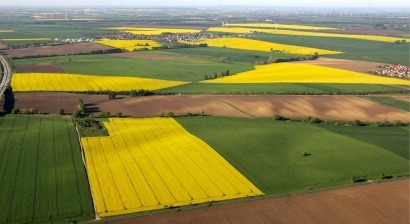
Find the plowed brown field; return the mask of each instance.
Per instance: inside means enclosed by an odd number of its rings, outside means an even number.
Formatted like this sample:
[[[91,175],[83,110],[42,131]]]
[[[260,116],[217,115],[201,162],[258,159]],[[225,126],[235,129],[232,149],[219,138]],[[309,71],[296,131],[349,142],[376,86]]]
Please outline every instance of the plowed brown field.
[[[379,224],[384,223],[405,224],[409,223],[409,179],[391,182],[375,183],[353,187],[277,198],[264,199],[233,204],[214,206],[216,207],[201,208],[142,217],[118,219],[107,221],[100,221],[103,223],[111,223],[126,224],[130,223],[149,224],[155,223],[180,224],[206,223],[218,224],[222,223],[235,224],[273,224],[277,223],[288,224],[302,223],[306,224],[331,223]]]
[[[101,102],[95,105],[102,111],[108,111],[114,114],[121,112],[125,115],[141,117],[154,116],[158,116],[162,113],[172,112],[176,115],[184,115],[187,113],[199,113],[203,112],[207,115],[222,116],[247,117],[271,117],[277,114],[287,117],[297,118],[301,118],[309,116],[325,119],[344,120],[379,121],[383,121],[387,120],[392,121],[397,120],[410,121],[410,113],[353,96],[245,96],[241,95],[233,96],[227,96],[221,95],[213,96],[200,95],[190,96],[182,95],[180,96],[157,96],[130,98],[126,98],[115,100]]]
[[[386,64],[384,63],[370,62],[362,61],[358,61],[342,59],[322,58],[322,57],[315,60],[302,61],[298,62],[292,62],[294,63],[309,64],[322,66],[341,69],[353,71],[358,72],[367,73],[370,71],[376,70],[380,70],[379,66]]]
[[[322,119],[341,120],[358,120],[371,122],[388,120],[389,121],[401,120],[406,122],[410,120],[410,113],[405,111],[379,104],[365,99],[352,96],[256,96],[234,95],[200,95],[160,96],[138,97],[126,97],[112,100],[108,100],[108,96],[104,95],[93,95],[62,93],[19,93],[14,95],[15,99],[15,108],[35,108],[44,113],[56,113],[60,108],[64,108],[68,114],[77,110],[78,98],[82,98],[87,105],[88,111],[92,113],[98,113],[102,111],[116,114],[120,112],[125,116],[144,117],[159,116],[164,113],[172,112],[175,115],[186,115],[187,113],[200,114],[204,111],[204,115],[239,117],[249,118],[254,117],[272,117],[275,115],[280,115],[291,118],[317,117]]]
[[[86,53],[97,50],[107,50],[113,48],[91,42],[87,42],[85,43],[80,43],[68,44],[52,46],[47,46],[28,48],[14,49],[6,50],[5,53],[10,57],[20,58],[30,56],[37,56],[58,55],[75,54],[82,53]]]
[[[23,73],[65,73],[65,71],[59,64],[51,63],[46,63],[44,64],[37,64],[19,65],[15,65],[14,70],[14,72]]]

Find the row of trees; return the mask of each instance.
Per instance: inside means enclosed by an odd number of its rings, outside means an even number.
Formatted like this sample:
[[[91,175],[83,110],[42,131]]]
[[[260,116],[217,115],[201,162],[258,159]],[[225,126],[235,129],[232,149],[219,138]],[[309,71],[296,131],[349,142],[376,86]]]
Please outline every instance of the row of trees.
[[[214,75],[206,75],[204,76],[204,80],[209,80],[218,78],[218,75],[215,71]],[[228,70],[224,71],[226,72],[221,72],[219,77],[230,76],[230,71]]]

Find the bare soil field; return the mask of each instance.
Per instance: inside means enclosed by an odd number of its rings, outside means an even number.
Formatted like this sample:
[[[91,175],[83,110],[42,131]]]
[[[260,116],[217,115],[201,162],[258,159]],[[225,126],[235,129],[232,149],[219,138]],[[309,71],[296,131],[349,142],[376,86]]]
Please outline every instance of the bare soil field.
[[[371,122],[388,120],[392,121],[396,120],[409,121],[410,117],[408,112],[386,106],[360,98],[352,96],[250,96],[236,95],[232,96],[218,95],[182,95],[180,96],[155,96],[118,99],[100,102],[94,105],[102,111],[109,111],[112,115],[120,112],[124,115],[129,116],[143,117],[152,116],[158,116],[163,113],[172,112],[176,115],[184,115],[188,113],[200,113],[204,112],[206,115],[221,116],[248,117],[271,117],[277,114],[287,117],[296,118],[303,118],[308,116],[336,120],[356,120],[367,121]]]
[[[36,64],[20,65],[16,65],[14,68],[14,72],[23,73],[66,73],[64,69],[58,64],[54,63],[46,63],[44,64]]]
[[[117,219],[109,221],[99,221],[102,223],[116,223],[123,224],[134,223],[145,224],[160,223],[177,224],[200,223],[204,224],[208,223],[217,224],[221,223],[240,224],[273,224],[278,223],[287,224],[302,223],[306,224],[331,223],[347,223],[366,224],[370,223],[374,224],[385,223],[406,224],[409,220],[409,179],[396,181],[380,183],[375,183],[340,189],[275,198],[271,198],[204,208],[200,208],[154,215],[141,217]]]
[[[7,46],[0,43],[0,50],[5,49],[7,49]]]
[[[66,93],[18,93],[14,95],[15,99],[15,108],[35,108],[44,113],[56,113],[60,108],[64,108],[67,113],[71,113],[77,109],[78,98],[82,98],[86,104],[88,112],[97,114],[103,111],[108,112],[114,115],[120,112],[125,116],[142,117],[159,116],[171,112],[175,115],[186,115],[187,113],[217,116],[244,117],[244,118],[261,117],[272,117],[275,115],[280,115],[291,118],[317,117],[322,119],[339,120],[358,120],[371,122],[382,121],[391,121],[400,120],[406,122],[410,121],[410,113],[405,111],[383,105],[364,99],[352,96],[256,96],[234,95],[185,95],[134,97],[118,97],[117,99],[109,100],[107,95],[93,95]]]
[[[409,96],[399,95],[393,95],[390,97],[397,98],[395,99],[406,101],[410,103],[410,97]]]
[[[5,53],[11,58],[20,58],[30,56],[37,56],[58,55],[75,54],[82,53],[86,53],[97,50],[107,50],[113,48],[106,46],[102,45],[91,42],[86,42],[84,43],[80,43],[68,44],[52,46],[46,46],[29,48],[13,49],[5,50]]]
[[[70,114],[77,110],[78,110],[78,99],[81,98],[85,102],[104,100],[108,98],[107,96],[103,95],[89,95],[83,94],[61,93],[17,93],[13,95],[15,100],[14,108],[23,109],[28,109],[33,108],[38,109],[38,111],[42,113],[53,114],[57,114],[60,108],[63,108],[65,112]]]
[[[347,70],[364,73],[368,73],[370,71],[376,70],[380,70],[379,66],[386,64],[384,63],[372,62],[360,61],[341,59],[324,58],[320,57],[320,58],[311,61],[311,60],[306,61],[294,62],[292,63],[296,63],[309,64],[322,66],[341,69]]]

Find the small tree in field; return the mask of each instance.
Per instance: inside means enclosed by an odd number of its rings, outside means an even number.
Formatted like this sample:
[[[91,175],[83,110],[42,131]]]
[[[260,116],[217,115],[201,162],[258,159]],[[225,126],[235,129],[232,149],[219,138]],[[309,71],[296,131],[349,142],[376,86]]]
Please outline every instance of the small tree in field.
[[[62,108],[60,108],[58,112],[59,115],[64,115],[65,114],[65,110]]]

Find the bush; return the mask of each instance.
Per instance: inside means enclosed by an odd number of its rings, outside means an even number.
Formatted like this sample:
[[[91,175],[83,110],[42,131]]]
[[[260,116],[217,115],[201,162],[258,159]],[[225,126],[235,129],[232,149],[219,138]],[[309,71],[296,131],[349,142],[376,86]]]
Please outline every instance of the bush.
[[[60,108],[58,112],[59,115],[64,115],[65,114],[65,110],[62,108]]]
[[[81,117],[81,110],[76,110],[75,112],[74,110],[73,116],[74,118],[78,118]]]
[[[288,120],[288,119],[280,115],[274,115],[274,119],[278,121],[284,121]]]
[[[11,112],[11,114],[20,114],[20,110],[18,108],[14,108]]]
[[[122,116],[122,113],[120,112],[119,112],[115,115],[119,118],[123,117]]]

